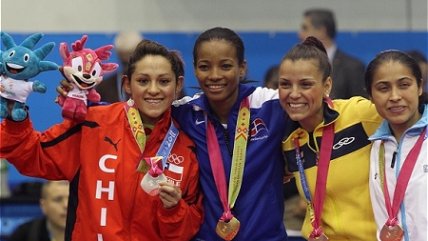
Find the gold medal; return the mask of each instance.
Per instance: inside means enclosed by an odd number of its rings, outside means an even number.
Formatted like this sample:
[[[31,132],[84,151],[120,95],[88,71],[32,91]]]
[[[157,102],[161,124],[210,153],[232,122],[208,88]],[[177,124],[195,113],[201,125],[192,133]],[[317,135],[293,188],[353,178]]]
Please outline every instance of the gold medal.
[[[327,236],[326,236],[323,232],[320,236],[312,238],[310,237],[309,236],[308,241],[327,241],[329,240]]]
[[[383,241],[401,241],[403,237],[404,233],[404,232],[401,227],[397,224],[392,226],[388,226],[386,223],[381,230],[380,233],[380,240]]]
[[[309,236],[308,241],[328,241],[329,239],[322,230],[322,228],[320,227],[316,228],[314,228]]]
[[[239,220],[234,217],[232,219],[227,222],[223,221],[224,220],[219,220],[216,227],[216,232],[221,238],[225,240],[230,241],[235,237],[238,232],[240,227],[240,223]]]

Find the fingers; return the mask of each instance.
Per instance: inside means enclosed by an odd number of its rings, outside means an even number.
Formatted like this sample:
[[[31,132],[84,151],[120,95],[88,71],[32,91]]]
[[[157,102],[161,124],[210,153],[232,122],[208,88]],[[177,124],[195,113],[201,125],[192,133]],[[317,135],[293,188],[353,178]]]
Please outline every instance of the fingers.
[[[283,177],[283,184],[290,182],[291,179],[295,177],[294,176],[291,172],[291,174],[285,174]]]
[[[165,182],[163,183],[159,183],[159,196],[164,206],[164,208],[171,208],[176,206],[182,197],[181,189],[178,187],[172,184],[172,183]]]
[[[61,80],[59,86],[57,86],[56,91],[62,96],[66,97],[69,91],[73,89],[73,86],[69,81],[65,80]]]
[[[65,96],[63,97],[67,96],[67,94],[68,92],[64,90],[62,86],[57,86],[56,90],[58,94],[59,93],[61,96]]]
[[[73,88],[73,86],[68,80],[64,79],[60,81],[60,84],[68,90],[74,89]]]

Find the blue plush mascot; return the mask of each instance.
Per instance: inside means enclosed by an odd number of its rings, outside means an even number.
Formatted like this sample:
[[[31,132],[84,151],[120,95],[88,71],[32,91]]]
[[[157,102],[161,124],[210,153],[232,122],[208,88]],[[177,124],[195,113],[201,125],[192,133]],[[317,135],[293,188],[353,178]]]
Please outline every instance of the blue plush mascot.
[[[6,51],[0,51],[0,97],[1,103],[0,118],[7,118],[9,114],[8,108],[11,108],[10,114],[12,119],[16,121],[23,121],[27,116],[27,112],[25,103],[28,96],[32,91],[42,93],[46,93],[46,85],[39,81],[29,81],[29,79],[37,75],[41,72],[51,70],[58,70],[58,65],[49,61],[42,61],[51,51],[55,45],[53,42],[48,43],[37,49],[32,50],[43,36],[43,34],[39,33],[34,34],[26,38],[20,45],[16,45],[12,37],[5,32],[1,32],[1,39]]]

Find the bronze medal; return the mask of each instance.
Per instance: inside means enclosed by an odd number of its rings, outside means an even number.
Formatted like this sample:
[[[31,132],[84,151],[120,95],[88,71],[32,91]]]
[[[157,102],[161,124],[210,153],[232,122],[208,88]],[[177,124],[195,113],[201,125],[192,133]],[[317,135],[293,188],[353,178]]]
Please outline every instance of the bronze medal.
[[[404,233],[404,232],[401,227],[397,224],[392,226],[388,226],[386,223],[381,230],[380,233],[380,240],[383,241],[401,241],[403,237]]]
[[[232,219],[227,222],[223,221],[224,220],[219,220],[216,227],[216,232],[221,238],[225,240],[230,241],[235,237],[238,232],[240,227],[240,223],[239,220],[234,217]]]
[[[323,232],[320,236],[312,238],[310,237],[309,236],[308,241],[327,241],[329,240],[327,236],[326,236]]]

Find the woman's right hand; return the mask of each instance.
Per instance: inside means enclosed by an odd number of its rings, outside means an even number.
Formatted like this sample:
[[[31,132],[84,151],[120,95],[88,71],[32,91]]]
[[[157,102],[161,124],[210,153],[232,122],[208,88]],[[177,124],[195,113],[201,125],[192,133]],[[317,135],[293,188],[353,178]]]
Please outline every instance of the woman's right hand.
[[[55,98],[55,103],[57,103],[61,106],[63,105],[63,101],[67,96],[68,92],[72,90],[73,89],[73,85],[68,81],[64,79],[60,81],[60,85],[58,86],[57,86],[56,90],[59,95]]]
[[[73,89],[73,85],[68,81],[64,79],[60,81],[60,85],[58,86],[57,86],[56,90],[59,94],[61,96],[66,97],[69,91]]]
[[[67,96],[68,92],[73,89],[73,85],[69,82],[66,80],[64,79],[59,82],[60,85],[56,87],[56,92],[58,92],[58,95],[55,99],[55,103],[59,104],[61,107],[64,103],[64,101]]]

